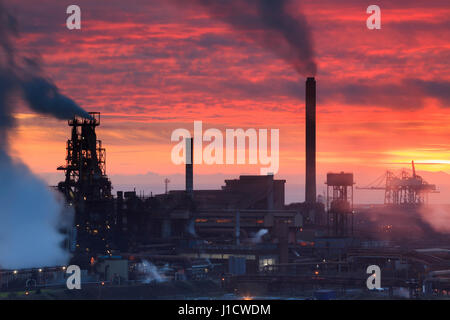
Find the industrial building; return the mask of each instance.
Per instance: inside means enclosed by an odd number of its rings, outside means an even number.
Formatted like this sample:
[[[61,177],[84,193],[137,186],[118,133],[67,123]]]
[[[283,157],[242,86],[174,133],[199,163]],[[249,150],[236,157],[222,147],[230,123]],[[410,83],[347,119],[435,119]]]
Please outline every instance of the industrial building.
[[[407,220],[416,219],[415,210],[426,204],[427,193],[436,192],[436,187],[428,183],[416,174],[414,166],[412,177],[405,172],[400,177],[388,172],[384,177],[385,185],[366,186],[366,189],[385,190],[386,205],[379,207],[355,207],[354,202],[354,174],[348,172],[328,173],[326,179],[327,195],[324,203],[317,202],[316,185],[316,80],[311,77],[306,79],[305,92],[305,146],[305,202],[285,204],[285,182],[272,175],[260,176],[242,176],[226,180],[219,190],[199,190],[194,188],[195,168],[193,163],[194,145],[192,139],[186,139],[187,150],[185,171],[186,185],[184,190],[168,190],[166,180],[166,193],[142,197],[134,191],[118,191],[113,196],[111,183],[106,172],[106,152],[95,131],[100,124],[100,113],[90,113],[90,118],[75,118],[69,121],[71,136],[67,143],[66,164],[57,169],[64,171],[65,179],[58,184],[58,189],[75,211],[75,222],[73,228],[67,231],[67,246],[73,253],[72,263],[80,266],[107,283],[122,285],[140,278],[143,273],[139,266],[145,261],[165,268],[164,274],[174,280],[178,279],[210,277],[223,282],[223,287],[232,290],[261,287],[265,290],[287,290],[313,288],[334,288],[363,287],[367,278],[364,268],[373,263],[383,268],[385,279],[383,285],[392,290],[397,287],[407,287],[411,296],[419,294],[447,293],[450,288],[450,262],[449,237],[427,229],[428,250],[423,247],[424,242],[408,242],[408,237],[386,237],[386,225],[398,225]],[[9,279],[18,276],[8,271],[3,277]],[[376,215],[386,216],[374,223]]]

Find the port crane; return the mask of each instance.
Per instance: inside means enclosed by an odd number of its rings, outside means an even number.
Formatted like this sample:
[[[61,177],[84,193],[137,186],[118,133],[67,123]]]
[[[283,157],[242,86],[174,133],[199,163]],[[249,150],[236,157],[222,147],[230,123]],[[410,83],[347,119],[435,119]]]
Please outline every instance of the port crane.
[[[431,193],[439,193],[439,192],[434,184],[430,184],[424,180],[421,176],[417,175],[414,162],[414,161],[411,162],[412,168],[412,176],[406,170],[402,170],[398,176],[391,171],[387,171],[370,184],[364,187],[356,187],[356,189],[363,190],[385,190],[385,196],[384,203],[388,205],[419,205],[428,203],[428,195]]]

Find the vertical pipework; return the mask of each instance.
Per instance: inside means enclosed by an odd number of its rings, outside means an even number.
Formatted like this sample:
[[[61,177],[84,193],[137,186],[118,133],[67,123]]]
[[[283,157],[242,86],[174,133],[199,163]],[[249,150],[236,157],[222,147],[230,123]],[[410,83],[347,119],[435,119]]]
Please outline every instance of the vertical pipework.
[[[316,82],[314,77],[308,77],[306,83],[305,101],[306,117],[305,116],[306,124],[306,170],[305,177],[306,175],[305,188],[305,202],[311,204],[316,203]]]
[[[240,214],[239,210],[237,210],[235,216],[235,235],[236,245],[240,246]]]
[[[268,191],[267,200],[267,210],[273,210],[274,208],[274,179],[273,174],[270,174],[266,177],[268,177],[268,184],[267,189],[268,187],[267,193]]]
[[[186,173],[185,171],[186,179],[186,191],[188,194],[192,195],[193,191],[193,138],[187,138],[186,141]]]

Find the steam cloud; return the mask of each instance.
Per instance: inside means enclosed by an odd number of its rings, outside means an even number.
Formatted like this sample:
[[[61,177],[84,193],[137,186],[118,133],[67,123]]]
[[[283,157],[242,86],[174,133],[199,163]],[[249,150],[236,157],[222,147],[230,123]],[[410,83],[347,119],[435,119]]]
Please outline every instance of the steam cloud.
[[[296,8],[293,0],[196,0],[189,2],[189,5],[193,2],[202,7],[206,8],[212,17],[216,18],[229,24],[235,29],[241,32],[247,37],[255,40],[272,51],[292,65],[298,73],[307,76],[312,76],[316,74],[317,70],[310,30],[304,15],[300,12],[293,14]],[[176,0],[178,3],[186,5],[188,1],[182,0]]]
[[[445,205],[433,205],[435,206],[430,206],[422,208],[420,212],[422,219],[432,226],[437,232],[445,234],[450,234],[450,207]]]
[[[66,218],[68,221],[71,217],[70,212],[65,212],[64,204],[56,198],[55,194],[40,180],[33,175],[25,165],[13,161],[4,151],[0,149],[0,199],[1,203],[0,214],[0,267],[8,269],[26,268],[63,265],[67,263],[70,256],[62,247],[64,236],[57,231],[62,225],[60,219]]]
[[[61,265],[67,263],[70,255],[61,247],[64,237],[57,229],[63,227],[61,222],[70,216],[63,202],[48,187],[44,182],[35,177],[25,165],[9,156],[8,133],[15,125],[13,113],[20,101],[24,102],[34,111],[61,119],[68,119],[76,115],[87,117],[90,116],[72,100],[61,94],[55,84],[44,77],[38,62],[21,55],[14,45],[14,41],[18,36],[16,19],[8,11],[0,0],[0,267],[9,269]]]
[[[370,232],[374,237],[380,240],[416,240],[418,239],[430,241],[436,241],[447,238],[450,233],[450,228],[448,224],[450,217],[450,207],[447,205],[425,205],[414,209],[410,208],[392,207],[381,210],[376,209],[372,210],[359,212],[358,214],[360,221],[369,221],[368,228],[363,226],[358,228],[364,229],[364,232]],[[386,232],[383,227],[391,224],[392,228],[391,232]]]
[[[143,283],[149,284],[148,283],[156,282],[158,283],[166,281],[166,277],[164,275],[163,271],[168,269],[167,265],[160,269],[150,262],[146,260],[142,260],[142,262],[138,264],[137,265],[137,271],[144,275]]]
[[[251,237],[251,242],[254,244],[258,244],[262,242],[263,240],[263,236],[267,234],[268,232],[268,230],[266,229],[262,229],[258,231],[252,239]]]

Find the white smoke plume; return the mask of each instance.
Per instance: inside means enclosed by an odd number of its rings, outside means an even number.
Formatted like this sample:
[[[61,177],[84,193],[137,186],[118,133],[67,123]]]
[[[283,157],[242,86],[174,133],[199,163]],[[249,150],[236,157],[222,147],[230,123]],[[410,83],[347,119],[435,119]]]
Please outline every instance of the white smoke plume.
[[[11,158],[0,150],[0,244],[0,268],[13,269],[65,265],[70,257],[68,252],[63,249],[62,244],[65,237],[57,230],[62,226],[60,222],[61,216],[65,211],[63,202],[57,199],[56,195],[40,180],[33,175],[26,166],[18,162],[14,162]],[[65,218],[70,220],[71,214],[67,211]]]
[[[446,234],[450,234],[450,206],[446,205],[428,205],[430,206],[425,206],[421,208],[420,212],[422,219],[428,223],[434,230],[440,233]]]
[[[150,262],[146,260],[142,260],[142,262],[138,264],[137,263],[137,268],[138,272],[144,275],[143,283],[147,283],[146,284],[154,282],[160,283],[161,282],[167,281],[167,280],[163,273],[164,269],[168,269],[168,266],[162,267],[164,268],[160,270],[153,264]]]
[[[15,126],[13,114],[20,102],[25,102],[33,111],[43,114],[50,115],[59,119],[68,119],[76,115],[88,117],[90,116],[72,100],[61,94],[56,86],[49,79],[45,78],[38,62],[25,56],[16,48],[15,43],[18,36],[16,19],[10,14],[0,0],[0,268],[14,269],[61,265],[68,262],[69,254],[63,249],[62,244],[64,238],[59,229],[64,227],[61,221],[70,218],[63,201],[58,199],[57,195],[42,181],[33,175],[29,169],[17,159],[13,159],[9,154],[8,134]]]
[[[195,237],[197,237],[197,235],[195,229],[195,222],[193,218],[192,220],[190,220],[187,226],[187,232],[191,235]]]
[[[266,229],[261,229],[251,238],[251,242],[254,244],[257,244],[262,242],[263,236],[267,234],[268,232],[268,230]]]

